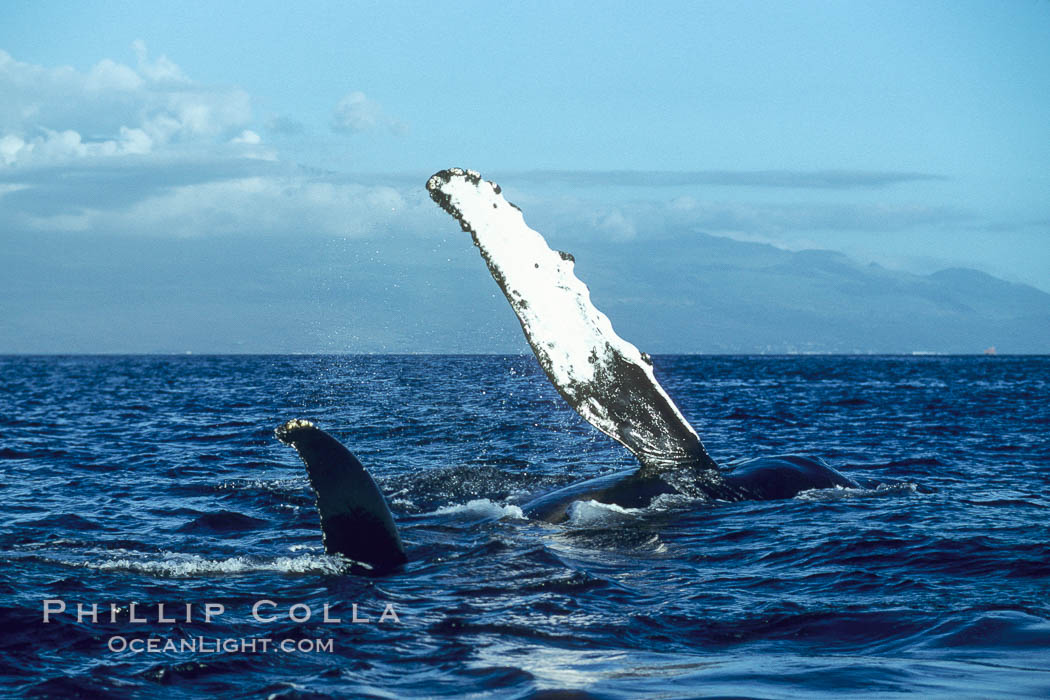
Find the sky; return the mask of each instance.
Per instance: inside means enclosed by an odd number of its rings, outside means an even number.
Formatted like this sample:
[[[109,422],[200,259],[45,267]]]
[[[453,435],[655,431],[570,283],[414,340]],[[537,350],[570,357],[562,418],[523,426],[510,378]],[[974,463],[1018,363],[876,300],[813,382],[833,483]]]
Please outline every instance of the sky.
[[[316,339],[297,344],[285,315],[310,306],[310,323],[331,329],[323,349],[412,349],[402,335],[381,340],[338,331],[322,311],[367,278],[398,268],[398,282],[419,290],[485,272],[454,224],[428,200],[422,185],[431,173],[450,166],[470,167],[499,182],[532,224],[551,237],[596,246],[651,239],[656,247],[699,232],[794,250],[822,247],[908,273],[966,266],[1050,292],[1050,1],[1016,2],[800,2],[524,3],[501,8],[488,3],[315,2],[293,7],[284,2],[7,2],[0,10],[0,247],[8,273],[0,284],[0,352],[56,352],[228,347],[221,334],[244,338],[243,350],[316,350]],[[146,321],[167,329],[168,340],[143,346],[134,341]],[[418,309],[387,309],[405,324],[427,325]]]

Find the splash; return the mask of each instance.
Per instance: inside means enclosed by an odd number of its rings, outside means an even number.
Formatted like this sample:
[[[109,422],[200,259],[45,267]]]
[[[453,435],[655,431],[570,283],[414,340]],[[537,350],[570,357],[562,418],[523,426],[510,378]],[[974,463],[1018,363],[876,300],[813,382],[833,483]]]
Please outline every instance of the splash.
[[[474,499],[465,504],[446,506],[437,509],[433,514],[438,515],[466,515],[470,517],[479,517],[489,519],[500,519],[504,518],[525,519],[525,515],[520,507],[515,505],[500,505],[488,499]]]

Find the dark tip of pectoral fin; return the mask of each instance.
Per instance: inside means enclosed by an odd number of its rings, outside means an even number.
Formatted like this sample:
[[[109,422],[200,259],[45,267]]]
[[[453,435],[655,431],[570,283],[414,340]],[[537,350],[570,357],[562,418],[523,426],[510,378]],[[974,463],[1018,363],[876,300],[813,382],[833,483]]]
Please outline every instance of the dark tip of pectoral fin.
[[[283,443],[292,446],[296,435],[304,435],[310,430],[317,430],[315,425],[311,421],[303,419],[293,419],[277,427],[274,432],[277,439]]]
[[[404,548],[386,501],[375,482],[354,455],[336,439],[306,420],[294,419],[278,427],[274,432],[278,440],[295,448],[306,467],[309,479],[316,496],[325,550],[328,554],[340,554],[376,572],[387,571],[406,562]]]

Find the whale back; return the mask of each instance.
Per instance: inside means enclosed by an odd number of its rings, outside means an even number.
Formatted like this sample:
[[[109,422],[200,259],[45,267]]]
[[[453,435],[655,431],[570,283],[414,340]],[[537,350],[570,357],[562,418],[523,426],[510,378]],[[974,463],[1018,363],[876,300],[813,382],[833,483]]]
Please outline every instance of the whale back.
[[[377,570],[389,569],[406,562],[404,548],[385,499],[375,482],[354,455],[337,440],[307,420],[292,420],[277,428],[275,434],[280,441],[295,448],[306,467],[310,483],[316,495],[316,505],[319,513],[325,551],[330,554],[339,554]]]
[[[567,520],[572,503],[591,500],[601,503],[612,504],[625,508],[644,508],[650,505],[655,498],[663,494],[675,493],[676,489],[658,477],[650,477],[632,470],[610,474],[567,486],[543,495],[524,505],[522,510],[529,519],[558,523]]]
[[[748,459],[729,465],[724,477],[725,499],[730,500],[775,500],[792,498],[803,491],[814,489],[843,488],[860,488],[858,483],[834,469],[818,458],[812,458],[800,455],[779,455]]]

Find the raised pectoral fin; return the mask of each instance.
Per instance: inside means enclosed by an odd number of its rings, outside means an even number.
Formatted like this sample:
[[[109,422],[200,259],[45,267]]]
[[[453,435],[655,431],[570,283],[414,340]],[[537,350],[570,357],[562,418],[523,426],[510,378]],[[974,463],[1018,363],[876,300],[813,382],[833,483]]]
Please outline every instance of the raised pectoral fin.
[[[426,184],[432,198],[470,233],[491,273],[517,315],[527,339],[547,377],[566,400],[585,420],[629,449],[648,471],[657,471],[686,464],[709,470],[716,467],[693,429],[657,381],[649,358],[615,333],[608,318],[591,303],[588,287],[575,276],[573,256],[551,249],[541,235],[527,226],[519,209],[505,200],[498,185],[484,180],[475,172],[453,169],[436,173]]]

